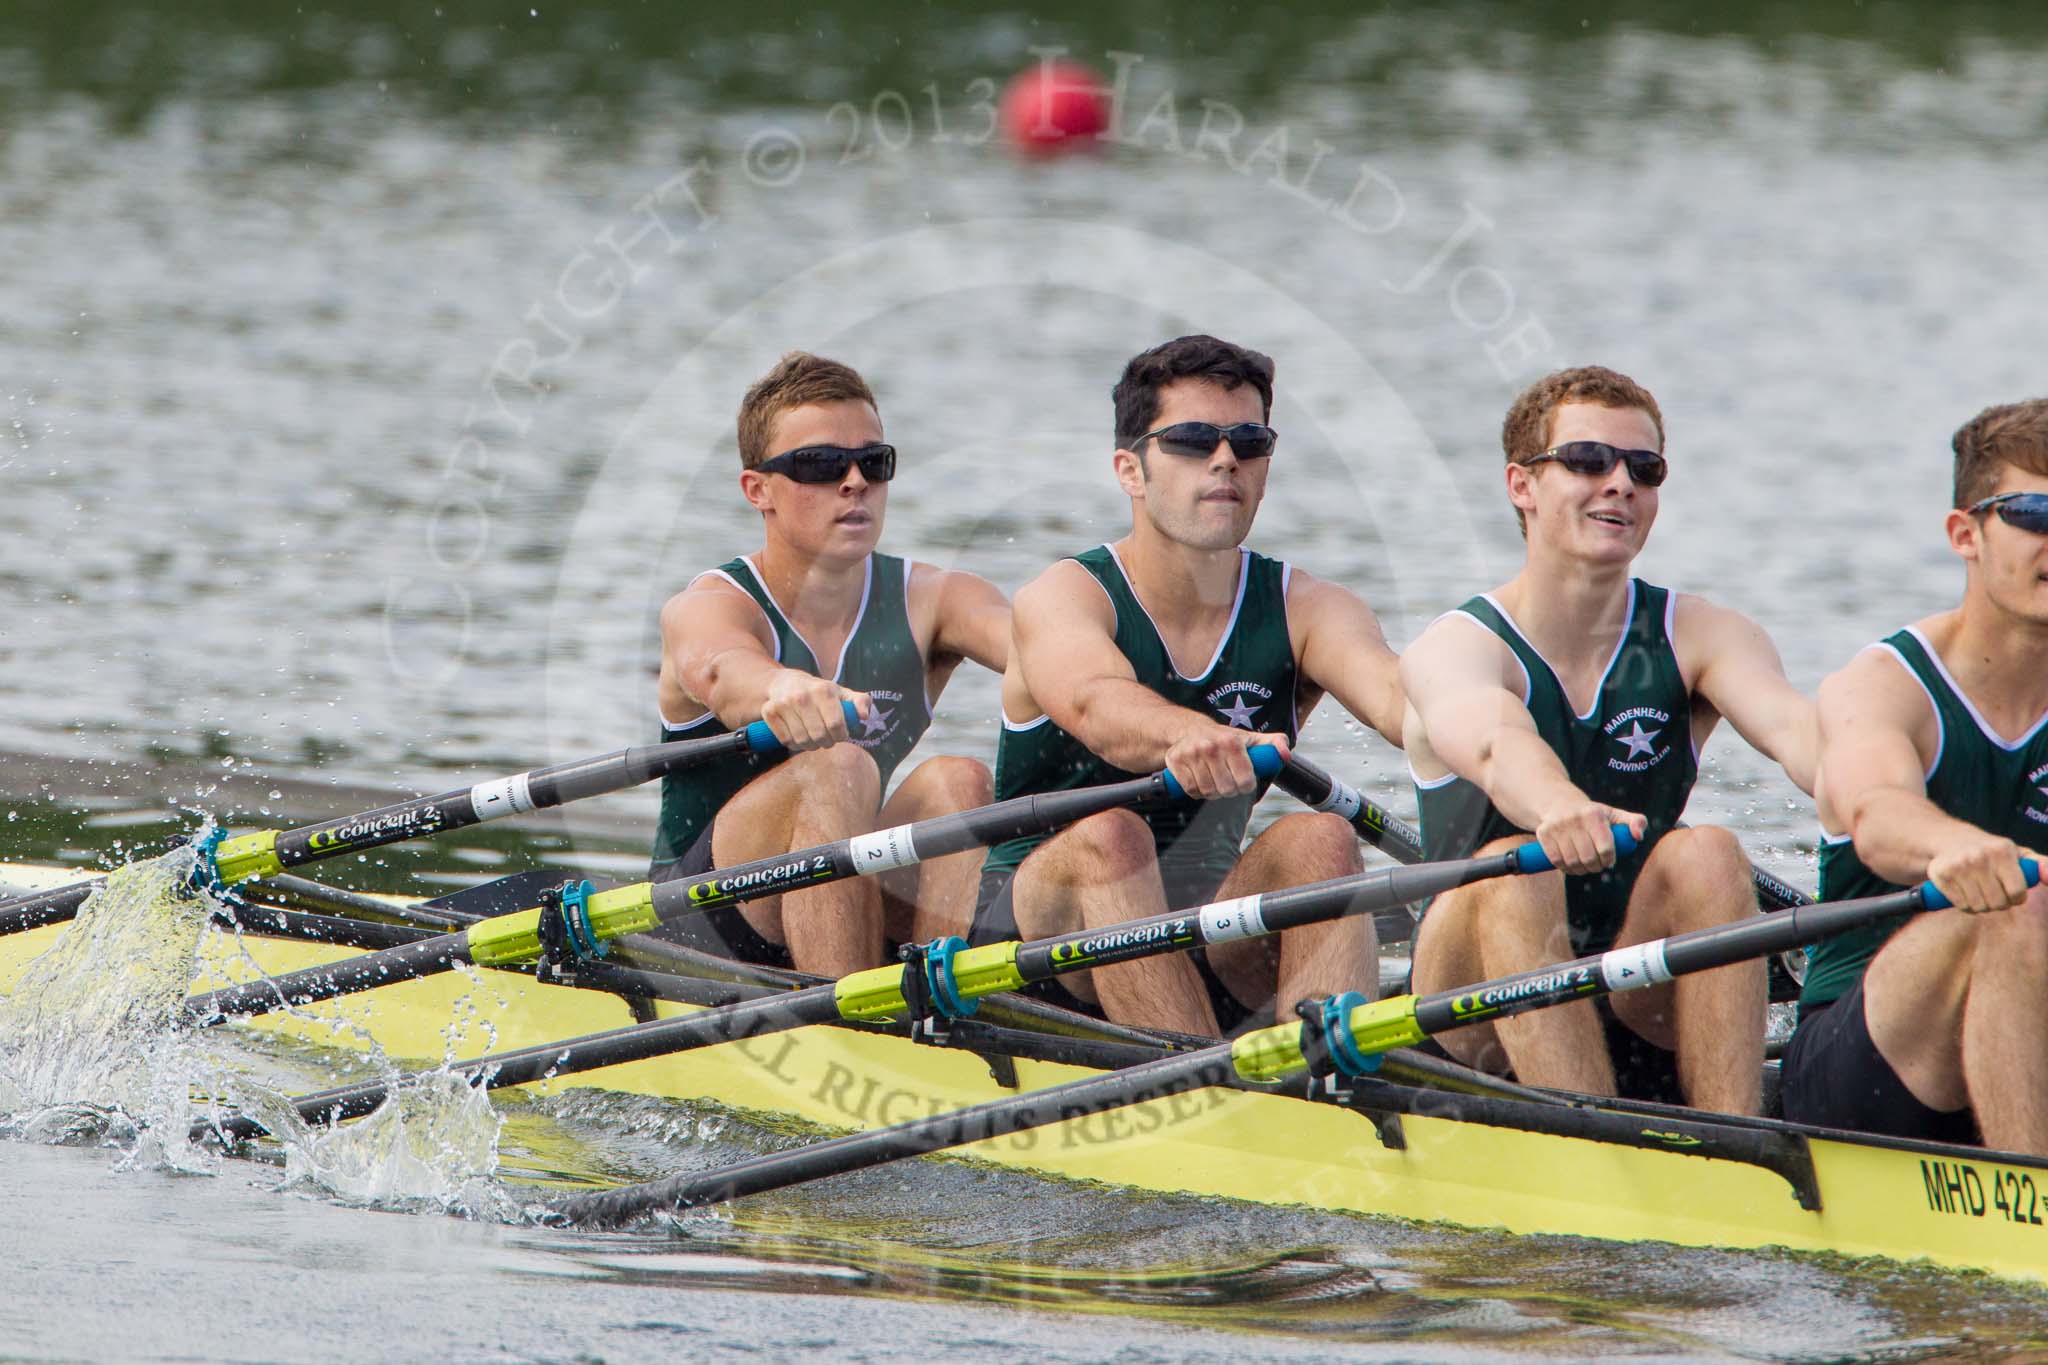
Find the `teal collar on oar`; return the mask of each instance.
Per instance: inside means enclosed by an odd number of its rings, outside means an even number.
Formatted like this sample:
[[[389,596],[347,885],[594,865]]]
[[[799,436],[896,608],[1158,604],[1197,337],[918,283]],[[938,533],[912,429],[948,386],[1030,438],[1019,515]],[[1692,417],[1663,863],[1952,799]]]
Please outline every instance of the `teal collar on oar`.
[[[1419,997],[1410,995],[1357,1006],[1329,1026],[1341,1028],[1358,1050],[1371,1053],[1414,1044],[1436,1034],[1537,1009],[1663,984],[1680,976],[1767,956],[1892,919],[1951,907],[1949,901],[1931,881],[1893,893],[1855,900],[1809,904],[1727,925],[1683,933],[1563,963]],[[1247,1079],[1272,1080],[1302,1069],[1301,1036],[1313,1023],[1293,1032],[1282,1026],[1239,1038],[1238,1069]],[[2019,865],[2029,886],[2039,884],[2040,868],[2035,860],[2022,858]]]
[[[1262,1029],[1216,1047],[937,1116],[752,1159],[711,1172],[687,1173],[612,1191],[557,1199],[547,1207],[552,1222],[604,1225],[625,1221],[655,1208],[692,1206],[773,1190],[1210,1086],[1274,1082],[1305,1070],[1304,1024]],[[1412,995],[1331,1012],[1329,1027],[1347,1033],[1346,1052],[1361,1057],[1418,1041],[1432,1032],[1621,989],[1630,989],[1799,946],[1886,918],[1948,907],[1947,899],[1930,883],[1886,896],[1800,907],[1733,925],[1698,931],[1418,1000]],[[1548,867],[1539,847],[1517,851],[1521,871]],[[2030,884],[2038,884],[2040,869],[2031,859],[2021,863]],[[1427,1025],[1417,1020],[1418,1006],[1425,1004],[1435,1019]]]
[[[1206,1086],[1232,1084],[1239,1067],[1233,1043],[1033,1093],[755,1159],[711,1172],[692,1172],[617,1190],[557,1200],[547,1207],[562,1222],[614,1224],[656,1207],[693,1206],[794,1185]],[[1509,852],[1451,863],[1396,868],[1182,912],[1198,924],[1230,925],[1218,937],[1244,937],[1251,931],[1238,916],[1250,908],[1261,934],[1307,922],[1309,906],[1318,904],[1322,918],[1334,918],[1368,878],[1383,882],[1396,903],[1412,898],[1417,879],[1434,876],[1440,890],[1485,876],[1546,871],[1551,863],[1533,842]],[[1159,924],[1162,917],[1031,944],[992,945],[958,954],[976,962],[955,965],[951,990],[972,996],[1015,987],[1028,954],[1048,974],[1197,945],[1198,936],[1162,948],[1158,933],[1138,932]],[[900,986],[889,986],[889,969],[877,969],[837,983],[841,1018],[881,1017],[904,1008]],[[1088,960],[1077,962],[1059,946],[1090,938],[1102,941]],[[1262,1035],[1285,1035],[1294,1046],[1295,1070],[1301,1069],[1298,1027],[1261,1030]],[[990,979],[991,964],[1002,961],[1005,949],[1012,967],[1007,983]],[[1628,852],[1635,842],[1626,827],[1615,827],[1617,848]]]
[[[1533,843],[1526,848],[1446,863],[1393,867],[1037,941],[967,947],[956,938],[907,947],[903,964],[871,969],[764,1001],[755,1000],[453,1064],[457,1072],[489,1088],[517,1085],[816,1024],[873,1024],[885,1019],[909,1026],[910,1037],[944,1043],[960,1021],[974,1014],[982,998],[1058,975],[1383,909],[1488,877],[1545,870],[1549,866]],[[389,1090],[381,1079],[300,1098],[293,1102],[309,1121],[325,1116],[336,1121],[369,1113]],[[234,1138],[261,1131],[261,1122],[245,1117],[207,1124]],[[1632,843],[1626,828],[1616,828],[1617,842],[1625,853]]]
[[[205,836],[193,884],[215,892],[248,880],[275,875],[288,868],[499,819],[622,789],[722,758],[747,755],[763,757],[780,753],[783,747],[763,721],[729,733],[624,750],[523,773],[293,829],[261,831],[229,838],[216,827]],[[0,936],[71,919],[103,878],[0,902]],[[858,722],[857,710],[846,702],[849,726]]]
[[[728,905],[857,876],[868,876],[1011,838],[1045,832],[1095,813],[1158,798],[1186,796],[1169,773],[1100,786],[1027,796],[714,871],[699,880],[641,883],[593,894],[585,904],[594,938],[608,939]],[[530,963],[542,951],[537,932],[541,906],[483,920],[462,931],[274,979],[227,988],[186,1001],[187,1013],[201,1023],[221,1022],[225,1017],[265,1013],[285,1005],[310,1003],[451,970],[459,963],[506,965]],[[1251,748],[1254,771],[1267,778],[1277,771],[1279,755],[1270,745]]]

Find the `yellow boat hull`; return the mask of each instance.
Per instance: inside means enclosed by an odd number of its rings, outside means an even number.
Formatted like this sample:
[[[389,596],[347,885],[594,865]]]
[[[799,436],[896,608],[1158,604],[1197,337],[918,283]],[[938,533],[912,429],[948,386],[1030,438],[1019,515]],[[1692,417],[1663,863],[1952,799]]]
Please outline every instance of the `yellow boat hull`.
[[[1935,1264],[2048,1283],[2048,1169],[1950,1149],[1910,1150],[1829,1138],[1809,1140],[1821,1209],[1803,1210],[1785,1178],[1743,1163],[1412,1115],[1401,1119],[1402,1146],[1387,1148],[1368,1119],[1336,1106],[1239,1091],[1206,1090],[980,1143],[962,1153],[1031,1172],[1171,1192],[1541,1234],[1735,1248],[1773,1247]],[[843,1029],[813,1028],[560,1078],[535,1088],[594,1087],[779,1114],[835,1130],[870,1129],[1009,1095],[976,1056]],[[445,974],[234,1026],[299,1036],[324,1046],[372,1037],[393,1057],[425,1063],[560,1040],[633,1022],[620,997],[543,985],[515,973]],[[350,948],[248,938],[256,963],[273,975],[349,957]],[[63,931],[55,926],[0,939],[0,990]],[[1018,1060],[1020,1085],[1032,1090],[1092,1074],[1074,1067]],[[219,957],[200,963],[195,990],[247,978],[248,963]],[[0,879],[22,885],[54,885],[78,874],[0,864]],[[691,1008],[660,1003],[664,1017]]]

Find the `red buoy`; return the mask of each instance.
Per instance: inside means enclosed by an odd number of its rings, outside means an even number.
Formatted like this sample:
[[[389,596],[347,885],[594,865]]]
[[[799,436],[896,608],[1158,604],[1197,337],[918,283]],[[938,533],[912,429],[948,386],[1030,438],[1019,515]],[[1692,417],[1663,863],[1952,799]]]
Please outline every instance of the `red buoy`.
[[[1095,146],[1099,135],[1109,127],[1110,106],[1101,76],[1080,63],[1053,61],[1038,63],[1014,77],[1004,91],[999,108],[1005,136],[1016,149],[1030,155],[1043,156]]]

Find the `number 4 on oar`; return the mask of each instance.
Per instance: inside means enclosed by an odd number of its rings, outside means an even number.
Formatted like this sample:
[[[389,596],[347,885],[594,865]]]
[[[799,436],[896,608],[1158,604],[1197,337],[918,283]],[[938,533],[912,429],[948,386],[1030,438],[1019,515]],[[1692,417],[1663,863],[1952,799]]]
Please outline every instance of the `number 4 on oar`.
[[[1930,882],[1917,887],[1869,899],[1804,906],[1735,924],[1691,932],[1550,967],[1426,996],[1353,1003],[1342,997],[1305,1010],[1305,1022],[1258,1030],[1212,1048],[933,1117],[743,1161],[714,1171],[688,1173],[611,1191],[557,1199],[547,1207],[557,1222],[601,1225],[619,1223],[656,1208],[701,1205],[799,1184],[1207,1087],[1271,1083],[1319,1065],[1334,1072],[1371,1070],[1376,1055],[1470,1023],[1643,986],[1793,948],[1896,917],[1948,907],[1948,901]],[[2040,867],[2030,858],[2020,864],[2030,886],[2039,883]]]

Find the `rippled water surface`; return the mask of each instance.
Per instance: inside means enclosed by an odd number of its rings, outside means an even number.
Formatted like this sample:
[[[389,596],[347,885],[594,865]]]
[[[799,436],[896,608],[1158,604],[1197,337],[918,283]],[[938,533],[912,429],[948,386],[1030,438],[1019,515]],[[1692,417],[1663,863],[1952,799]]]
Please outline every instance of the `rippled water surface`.
[[[1908,4],[1361,7],[1065,4],[963,15],[895,4],[677,12],[658,7],[206,7],[93,1],[0,14],[0,745],[8,860],[90,863],[194,824],[196,809],[278,820],[650,739],[655,610],[692,572],[753,544],[729,426],[740,391],[787,348],[820,349],[865,371],[905,462],[888,510],[893,549],[981,571],[1007,589],[1123,524],[1107,468],[1109,386],[1126,355],[1176,331],[1221,331],[1277,357],[1284,447],[1253,543],[1365,592],[1401,644],[1438,612],[1511,573],[1519,545],[1498,491],[1498,420],[1519,385],[1549,366],[1598,360],[1659,393],[1675,465],[1644,573],[1744,608],[1771,629],[1796,681],[1809,687],[1863,643],[1950,601],[1961,579],[1940,537],[1949,433],[1982,405],[2042,391],[2038,318],[2048,291],[2048,26],[2026,8]],[[1142,1359],[1510,1353],[1876,1358],[2043,1347],[2048,1303],[1985,1282],[1804,1260],[1505,1238],[1053,1187],[949,1166],[881,1173],[642,1233],[600,1238],[347,1206],[261,1164],[183,1178],[99,1150],[0,1142],[0,1225],[15,1229],[0,1354],[220,1358],[900,1355]],[[686,1144],[763,1142],[742,1121],[623,1102],[507,1106],[501,1184],[654,1175]],[[1062,46],[1121,82],[1114,142],[1094,156],[1026,164],[986,137],[991,91],[1037,47]],[[651,797],[608,797],[583,824],[389,853],[382,884],[447,884],[543,856],[624,872],[643,855]],[[1692,818],[1732,822],[1760,863],[1810,885],[1812,817],[1791,787],[1725,734],[1709,750]],[[1399,758],[1327,714],[1308,731],[1309,752],[1411,811]],[[964,669],[945,697],[931,747],[992,755],[994,685]]]

